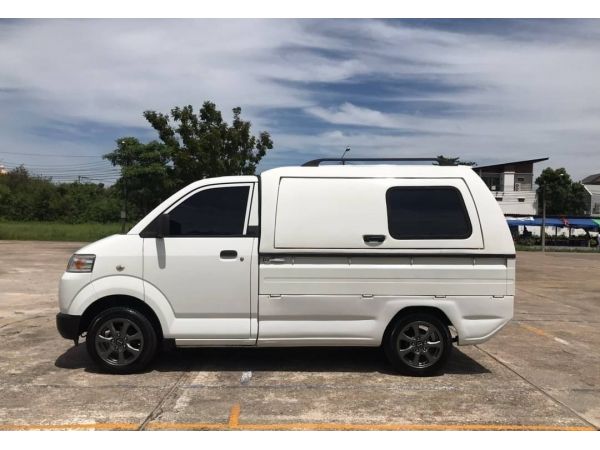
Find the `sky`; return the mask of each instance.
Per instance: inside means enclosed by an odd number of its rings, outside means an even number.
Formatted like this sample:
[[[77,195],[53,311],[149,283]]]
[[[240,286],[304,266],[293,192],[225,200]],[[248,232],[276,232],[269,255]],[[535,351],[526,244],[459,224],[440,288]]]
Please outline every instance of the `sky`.
[[[10,168],[22,163],[33,171],[64,182],[85,175],[92,181],[112,182],[119,172],[100,157],[115,148],[115,140],[130,135],[146,141],[158,138],[141,114],[146,110],[168,112],[172,107],[191,104],[198,109],[206,99],[215,102],[230,123],[232,107],[241,106],[243,118],[252,122],[252,132],[269,131],[275,146],[260,163],[259,170],[300,163],[319,157],[340,157],[347,145],[352,149],[346,157],[408,157],[457,156],[481,165],[550,156],[550,160],[537,165],[537,172],[546,166],[565,167],[576,181],[600,169],[600,20],[144,20],[0,20],[0,163]]]

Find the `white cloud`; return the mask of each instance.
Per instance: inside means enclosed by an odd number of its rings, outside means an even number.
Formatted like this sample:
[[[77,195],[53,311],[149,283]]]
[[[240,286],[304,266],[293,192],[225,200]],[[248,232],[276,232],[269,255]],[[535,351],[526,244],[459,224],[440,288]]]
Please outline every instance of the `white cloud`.
[[[422,156],[452,154],[479,161],[551,156],[550,165],[565,166],[578,178],[600,170],[600,161],[597,156],[600,139],[600,91],[596,85],[600,74],[600,33],[597,21],[543,22],[508,27],[505,34],[448,31],[373,20],[332,21],[176,20],[161,21],[101,20],[33,20],[0,23],[0,150],[7,148],[33,152],[55,152],[61,148],[102,153],[110,149],[96,142],[83,149],[57,135],[47,139],[32,133],[32,128],[59,122],[70,123],[86,121],[113,126],[148,128],[141,114],[144,109],[168,110],[171,106],[191,103],[198,106],[206,98],[215,101],[228,119],[231,107],[242,106],[245,116],[253,121],[255,130],[268,129],[273,135],[277,147],[264,166],[317,153],[339,154],[348,143],[356,154]],[[372,99],[366,107],[350,93],[324,99],[328,85],[344,83],[349,87],[358,77],[375,79],[389,87],[390,96]],[[281,129],[271,113],[279,108],[296,109],[327,125],[327,131],[302,134]],[[423,112],[414,102],[445,105],[453,114]],[[427,82],[433,89],[401,90],[407,80]],[[308,87],[319,82],[321,95]]]
[[[325,108],[317,106],[306,108],[307,112],[321,119],[333,124],[355,125],[388,128],[397,128],[402,124],[392,116],[384,114],[376,110],[356,106],[351,103],[345,102],[338,108]]]

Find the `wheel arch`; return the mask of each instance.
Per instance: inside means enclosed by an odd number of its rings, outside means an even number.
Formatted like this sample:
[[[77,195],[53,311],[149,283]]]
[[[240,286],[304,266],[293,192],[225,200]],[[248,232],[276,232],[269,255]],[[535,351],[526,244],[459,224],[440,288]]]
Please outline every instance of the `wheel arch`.
[[[391,319],[388,323],[386,327],[382,336],[382,344],[385,343],[393,327],[393,324],[402,317],[404,317],[410,314],[421,313],[425,313],[433,315],[443,322],[442,323],[447,326],[452,326],[456,328],[443,310],[437,307],[433,306],[407,306],[398,311]]]
[[[79,329],[80,334],[87,331],[94,317],[106,310],[113,307],[129,307],[145,315],[156,330],[159,340],[163,340],[163,330],[159,319],[156,313],[148,304],[137,298],[129,295],[110,295],[101,298],[95,301],[88,306],[81,317]]]

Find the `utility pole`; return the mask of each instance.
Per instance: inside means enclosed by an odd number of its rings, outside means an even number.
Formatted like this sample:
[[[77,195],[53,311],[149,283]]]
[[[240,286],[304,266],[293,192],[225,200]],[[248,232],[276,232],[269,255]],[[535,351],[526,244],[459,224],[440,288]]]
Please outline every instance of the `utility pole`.
[[[127,156],[125,159],[125,166],[121,168],[121,176],[123,180],[124,188],[124,208],[121,213],[122,225],[122,231],[123,235],[126,231],[126,227],[128,216],[128,200],[127,177],[127,167],[129,164],[129,159]],[[119,143],[123,146],[126,144],[124,140]],[[125,167],[125,171],[123,170]]]
[[[122,214],[122,233],[126,233],[126,226],[128,215],[128,197],[127,182],[127,178],[123,176],[124,184],[124,210]]]
[[[545,252],[545,235],[546,213],[546,186],[544,183],[542,186],[542,219],[541,240],[542,252]]]

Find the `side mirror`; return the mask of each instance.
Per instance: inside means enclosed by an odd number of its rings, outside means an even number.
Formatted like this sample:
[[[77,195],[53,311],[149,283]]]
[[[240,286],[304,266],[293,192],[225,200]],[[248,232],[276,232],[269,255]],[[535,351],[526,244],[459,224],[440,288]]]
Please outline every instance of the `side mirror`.
[[[170,230],[170,218],[168,213],[160,215],[157,219],[156,238],[164,238],[165,236],[169,236]]]

